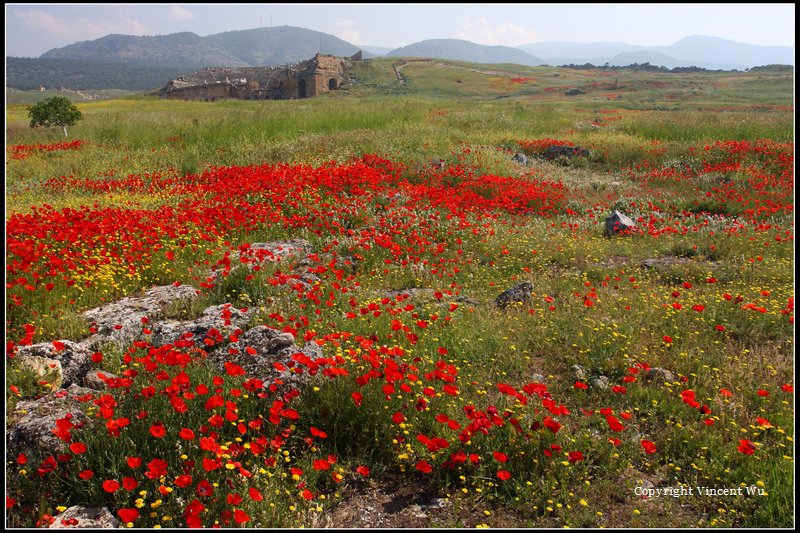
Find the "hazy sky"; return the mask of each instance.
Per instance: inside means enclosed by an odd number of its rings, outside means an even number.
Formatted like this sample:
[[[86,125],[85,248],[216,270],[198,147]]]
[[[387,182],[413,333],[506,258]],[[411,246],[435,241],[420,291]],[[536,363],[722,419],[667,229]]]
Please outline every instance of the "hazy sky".
[[[115,33],[131,35],[151,35],[190,31],[202,36],[226,31],[285,25],[302,27],[335,35],[354,44],[394,48],[432,38],[457,38],[482,44],[513,46],[544,41],[565,41],[584,42],[607,41],[649,46],[668,45],[690,35],[708,35],[752,44],[795,46],[795,3],[767,4],[683,4],[307,4],[150,4],[146,5],[90,4],[57,5],[39,4],[6,4],[6,56],[37,57],[49,49]]]

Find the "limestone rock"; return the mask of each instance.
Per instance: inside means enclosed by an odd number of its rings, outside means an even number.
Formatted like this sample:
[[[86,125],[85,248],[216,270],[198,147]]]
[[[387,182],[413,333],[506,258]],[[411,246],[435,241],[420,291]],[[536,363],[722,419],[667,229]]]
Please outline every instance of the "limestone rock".
[[[580,381],[584,381],[589,378],[589,374],[585,368],[579,365],[574,365],[572,368],[572,376],[574,380]]]
[[[209,307],[203,311],[202,315],[193,321],[167,321],[154,323],[151,327],[152,334],[151,343],[157,347],[167,344],[173,344],[186,333],[191,333],[191,338],[198,342],[207,336],[212,329],[226,336],[234,332],[237,328],[244,327],[252,314],[251,310],[245,313],[228,303]]]
[[[495,300],[498,307],[503,308],[507,307],[510,303],[523,303],[527,301],[531,298],[532,286],[529,282],[524,282],[499,294]]]
[[[55,521],[48,528],[90,528],[94,529],[107,528],[117,528],[122,527],[122,523],[105,507],[100,508],[96,507],[85,507],[76,505],[67,509],[62,513],[54,517]]]
[[[589,382],[590,386],[599,390],[607,390],[609,387],[609,378],[603,375],[591,378]]]
[[[97,329],[97,335],[86,345],[93,346],[99,342],[108,341],[119,343],[131,342],[140,336],[143,327],[142,318],[147,317],[151,319],[161,316],[163,307],[179,300],[196,298],[197,290],[193,287],[186,285],[168,285],[155,287],[147,291],[141,296],[130,296],[109,304],[83,312],[84,316],[89,322],[94,323]]]
[[[615,210],[606,218],[605,225],[605,233],[607,236],[622,235],[628,234],[636,229],[636,225],[634,221],[622,212]]]
[[[17,347],[16,357],[23,359],[31,357],[51,359],[60,363],[62,380],[61,385],[66,386],[76,383],[80,383],[91,367],[90,352],[84,345],[67,340],[56,341],[62,344],[63,348],[59,349],[52,343],[40,343],[28,346]]]
[[[291,358],[294,354],[301,353],[313,360],[323,355],[320,347],[314,343],[308,343],[302,349],[297,346],[293,335],[265,326],[257,326],[240,335],[238,341],[227,346],[217,349],[208,356],[210,362],[224,368],[226,362],[233,363],[243,368],[248,376],[261,379],[268,385],[278,379],[285,383],[297,386],[305,382],[308,375],[305,369],[301,374],[291,369],[300,366]],[[286,370],[276,369],[277,364]]]
[[[104,390],[107,388],[106,379],[115,379],[119,377],[109,372],[95,370],[91,370],[86,375],[83,381],[83,385],[87,388],[94,390]],[[105,379],[101,378],[100,375],[104,376]]]
[[[55,389],[59,388],[63,382],[63,370],[60,361],[52,358],[30,355],[25,356],[18,356],[16,359],[17,364],[22,368],[26,368],[42,378],[47,378]]]
[[[676,376],[670,371],[659,367],[654,367],[656,368],[651,368],[646,371],[644,376],[646,380],[651,381],[658,381],[662,382],[671,383],[676,380]]]
[[[557,158],[571,159],[577,157],[589,157],[589,151],[579,146],[558,145],[554,144],[547,147],[539,156],[541,158],[548,161],[551,161]]]
[[[9,455],[16,455],[20,453],[25,453],[31,457],[43,454],[54,454],[65,448],[66,442],[58,438],[53,432],[56,427],[55,420],[71,416],[72,425],[78,425],[86,420],[81,403],[74,398],[84,395],[93,393],[95,391],[72,384],[66,389],[61,389],[37,400],[21,401],[16,404],[13,411],[7,417],[6,445]]]

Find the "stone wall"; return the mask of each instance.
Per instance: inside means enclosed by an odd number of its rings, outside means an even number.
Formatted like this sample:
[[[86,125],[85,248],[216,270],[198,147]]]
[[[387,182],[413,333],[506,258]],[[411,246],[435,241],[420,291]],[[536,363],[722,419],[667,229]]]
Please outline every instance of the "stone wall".
[[[219,67],[207,67],[200,71],[180,77],[168,84],[161,94],[164,98],[213,101],[222,98],[255,99],[291,99],[317,96],[339,88],[345,79],[345,74],[349,67],[348,59],[319,54],[313,58],[296,65],[290,65],[282,67],[243,67],[239,68]]]

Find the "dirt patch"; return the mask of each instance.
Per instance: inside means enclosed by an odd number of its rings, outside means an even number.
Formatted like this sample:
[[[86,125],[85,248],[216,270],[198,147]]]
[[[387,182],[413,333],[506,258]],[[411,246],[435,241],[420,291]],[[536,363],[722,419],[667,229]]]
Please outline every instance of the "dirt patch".
[[[442,528],[465,527],[471,528],[483,524],[493,527],[528,527],[531,522],[512,510],[490,509],[473,500],[460,497],[449,498],[443,497],[424,484],[410,483],[406,480],[393,480],[362,487],[346,489],[340,502],[322,514],[313,527],[326,528],[423,528],[438,527]]]

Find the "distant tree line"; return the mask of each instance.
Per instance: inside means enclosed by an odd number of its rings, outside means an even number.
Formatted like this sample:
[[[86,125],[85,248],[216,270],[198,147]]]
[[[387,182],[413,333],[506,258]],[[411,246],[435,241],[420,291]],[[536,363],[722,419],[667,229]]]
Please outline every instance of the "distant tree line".
[[[115,89],[138,91],[153,90],[164,86],[173,79],[194,69],[184,67],[154,66],[122,62],[72,59],[54,59],[6,57],[6,87],[24,90],[34,90],[43,87],[50,89],[65,88],[75,90],[92,90]]]
[[[595,69],[617,71],[641,71],[654,72],[677,73],[719,72],[736,72],[736,70],[713,69],[709,69],[693,66],[668,68],[663,66],[653,65],[647,62],[641,64],[635,63],[625,66],[612,66],[607,63],[601,66],[597,66],[590,63],[586,63],[581,65],[574,64],[564,65],[559,65],[559,68],[567,68],[579,70],[593,70]],[[745,71],[751,72],[790,72],[794,70],[794,67],[790,65],[767,65],[749,68]]]
[[[588,70],[597,69],[615,71],[639,71],[656,72],[679,73],[710,72],[711,70],[705,68],[692,66],[688,67],[676,67],[671,69],[663,66],[653,65],[647,62],[641,64],[635,63],[624,66],[619,66],[606,64],[601,66],[596,66],[590,63],[586,63],[581,65],[572,64],[566,65],[560,65],[559,68],[567,68],[579,70]]]

